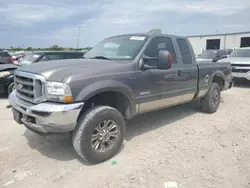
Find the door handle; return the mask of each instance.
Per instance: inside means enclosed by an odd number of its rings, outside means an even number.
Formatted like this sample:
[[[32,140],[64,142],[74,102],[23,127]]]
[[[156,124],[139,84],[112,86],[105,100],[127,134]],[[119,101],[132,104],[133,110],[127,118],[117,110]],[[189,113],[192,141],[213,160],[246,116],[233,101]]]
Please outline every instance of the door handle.
[[[181,74],[180,75],[181,71],[179,70],[177,71],[175,71],[171,73],[164,75],[164,79],[173,78],[179,78]]]
[[[178,78],[179,77],[178,74],[168,74],[164,76],[164,79],[173,78]]]

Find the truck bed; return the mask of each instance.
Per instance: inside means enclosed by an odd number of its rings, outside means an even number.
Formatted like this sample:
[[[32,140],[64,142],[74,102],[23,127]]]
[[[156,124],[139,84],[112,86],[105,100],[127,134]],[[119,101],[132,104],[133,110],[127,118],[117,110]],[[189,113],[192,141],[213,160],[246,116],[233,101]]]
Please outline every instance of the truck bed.
[[[217,62],[212,62],[208,60],[209,61],[203,61],[201,62],[197,61],[198,70],[198,78],[199,76],[198,83],[198,95],[196,95],[200,97],[204,95],[206,95],[205,94],[209,88],[214,78],[216,80],[215,75],[221,76],[223,78],[223,82],[221,86],[221,90],[223,90],[228,89],[229,85],[228,87],[229,82],[231,82],[232,78],[232,70],[231,63],[229,62],[225,62],[221,63]]]

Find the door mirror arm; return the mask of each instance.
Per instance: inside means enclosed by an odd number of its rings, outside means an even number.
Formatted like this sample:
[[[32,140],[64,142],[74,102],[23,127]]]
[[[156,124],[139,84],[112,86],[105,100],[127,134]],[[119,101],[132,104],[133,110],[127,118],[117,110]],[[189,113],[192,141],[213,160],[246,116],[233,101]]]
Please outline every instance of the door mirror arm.
[[[142,64],[141,68],[144,70],[152,69],[156,69],[159,67],[155,66],[151,66],[147,64],[147,61],[154,60],[158,60],[158,57],[149,57],[145,55],[143,55],[141,61],[142,59]]]

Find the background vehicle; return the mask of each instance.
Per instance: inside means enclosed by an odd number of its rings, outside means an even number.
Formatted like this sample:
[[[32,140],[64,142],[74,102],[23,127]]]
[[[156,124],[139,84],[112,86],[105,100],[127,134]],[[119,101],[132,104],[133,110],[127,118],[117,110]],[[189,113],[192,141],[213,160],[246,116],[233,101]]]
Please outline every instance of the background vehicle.
[[[8,87],[12,84],[13,84],[14,79],[13,72],[14,70],[18,68],[17,66],[10,64],[0,64],[0,94],[6,94],[11,92],[13,88],[12,86],[10,87]]]
[[[18,64],[19,65],[21,66],[44,61],[58,60],[65,59],[76,59],[83,58],[84,53],[82,52],[65,52],[59,51],[61,52],[37,52],[26,54]]]
[[[192,47],[187,38],[177,36],[158,34],[134,34],[113,37],[106,39],[98,44],[84,55],[85,59],[54,61],[36,64],[19,68],[15,73],[15,80],[16,90],[9,95],[9,100],[12,107],[13,115],[16,122],[23,124],[28,128],[39,134],[70,132],[73,131],[73,146],[80,157],[91,163],[98,163],[113,157],[119,149],[124,139],[125,133],[125,121],[130,119],[139,114],[196,100],[200,100],[202,111],[209,113],[217,112],[220,102],[220,92],[232,87],[231,63],[213,63],[209,61],[197,64]]]
[[[24,53],[16,53],[12,55],[12,58],[15,60],[13,61],[17,61],[21,58],[24,57],[26,53],[22,52]]]
[[[238,48],[233,51],[227,59],[223,59],[218,62],[231,62],[232,70],[232,74],[235,79],[239,79],[237,78],[243,79],[250,80],[250,47],[246,47],[242,48]]]
[[[50,59],[57,60],[58,58],[63,59],[61,58],[68,59],[66,58],[71,59],[75,58],[75,59],[79,58],[83,58],[83,53],[81,52],[44,52],[40,53],[27,53],[24,57],[24,61],[20,62],[22,63],[16,64],[19,66],[13,66],[10,71],[6,72],[5,71],[4,77],[1,78],[3,83],[0,82],[2,89],[2,93],[6,93],[9,94],[15,89],[14,84],[14,78],[13,73],[14,75],[14,69],[16,69],[20,66],[28,65],[32,63],[36,63],[46,61],[50,61]]]
[[[0,51],[0,64],[12,64],[13,63],[13,59],[11,55],[7,52],[3,51]]]
[[[233,50],[231,49],[224,49],[220,50],[207,50],[198,55],[196,59],[198,61],[205,61],[209,60],[215,62],[221,59],[228,57]]]

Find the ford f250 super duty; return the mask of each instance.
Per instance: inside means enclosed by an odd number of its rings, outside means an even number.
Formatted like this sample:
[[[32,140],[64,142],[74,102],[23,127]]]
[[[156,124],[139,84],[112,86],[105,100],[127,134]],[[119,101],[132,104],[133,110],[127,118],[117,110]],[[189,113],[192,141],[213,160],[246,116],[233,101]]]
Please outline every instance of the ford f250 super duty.
[[[220,103],[220,92],[232,87],[232,70],[229,62],[217,63],[209,62],[196,63],[194,52],[187,38],[176,36],[160,34],[131,34],[107,38],[86,53],[83,59],[52,61],[19,68],[15,71],[15,90],[9,95],[9,99],[16,123],[23,124],[29,129],[40,134],[72,132],[72,140],[74,148],[80,157],[91,163],[97,163],[107,160],[116,154],[124,140],[125,132],[125,121],[130,119],[139,114],[192,101],[199,99],[201,108],[204,112],[213,113],[217,111]]]

